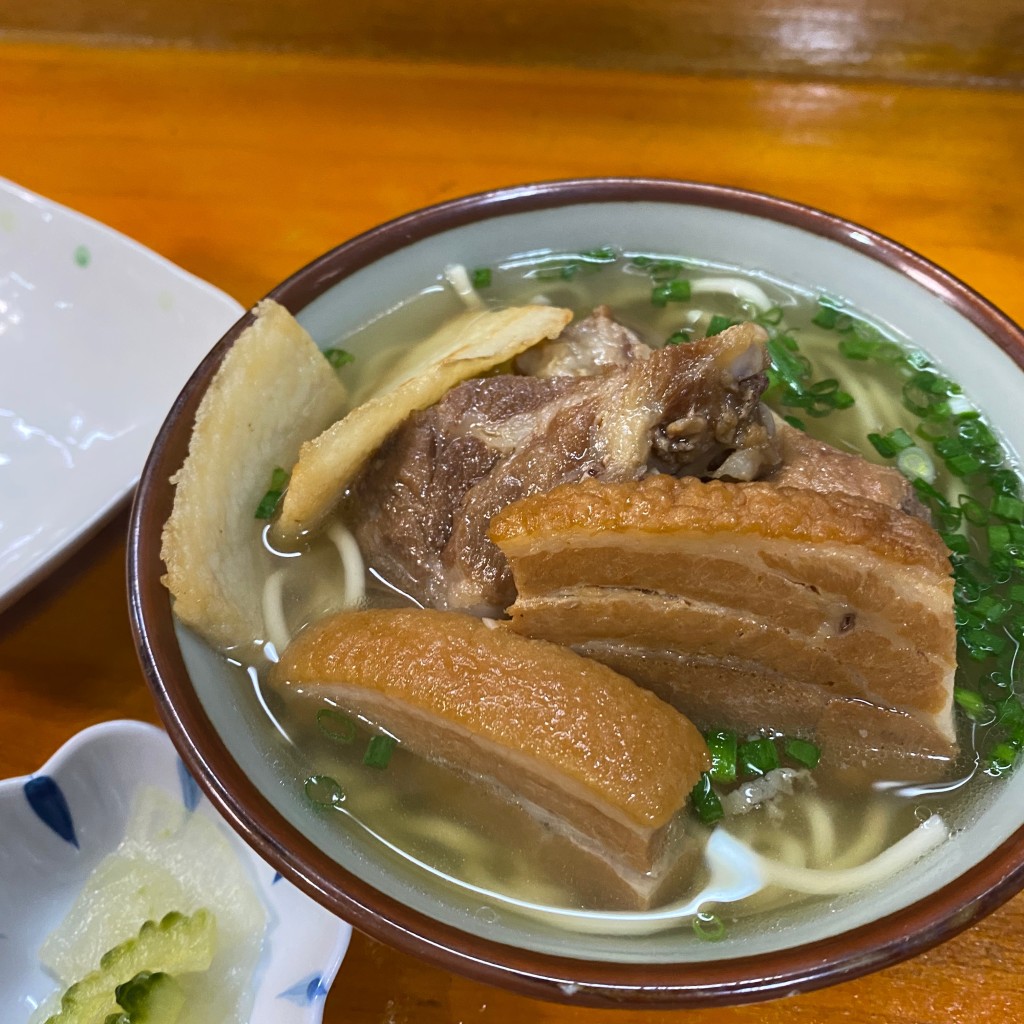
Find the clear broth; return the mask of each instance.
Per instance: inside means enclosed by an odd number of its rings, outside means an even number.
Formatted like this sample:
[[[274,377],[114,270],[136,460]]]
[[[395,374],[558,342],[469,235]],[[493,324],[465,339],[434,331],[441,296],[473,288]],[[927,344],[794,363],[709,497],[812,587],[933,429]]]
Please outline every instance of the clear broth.
[[[287,748],[285,785],[303,789],[343,829],[377,844],[381,858],[400,858],[464,888],[471,903],[520,901],[555,907],[613,911],[631,905],[613,874],[559,833],[536,820],[509,795],[446,767],[422,762],[399,746],[385,769],[364,765],[363,757],[374,723],[359,721],[352,742],[338,742],[317,725],[317,713],[326,706],[320,698],[298,692],[285,699],[261,683],[267,662],[261,653],[245,668],[266,715],[268,739]],[[902,427],[912,434],[921,421],[900,402],[901,378],[894,365],[851,361],[838,352],[836,332],[814,324],[819,299],[764,275],[685,260],[680,273],[691,282],[691,300],[658,307],[651,303],[652,276],[626,253],[612,262],[546,253],[521,254],[492,269],[491,283],[479,293],[493,307],[539,300],[569,307],[580,317],[600,303],[654,347],[682,328],[701,338],[712,315],[740,321],[758,312],[746,294],[751,285],[762,293],[814,367],[814,380],[833,376],[855,397],[855,405],[819,418],[802,418],[808,432],[840,448],[883,463],[865,437]],[[946,782],[927,786],[871,778],[822,766],[798,782],[795,792],[746,813],[725,818],[721,825],[762,853],[811,867],[834,868],[862,862],[905,835],[931,813],[939,813],[954,829],[993,781],[979,766],[979,728],[965,716],[957,714],[961,756]],[[357,403],[372,393],[375,379],[402,351],[465,307],[440,276],[438,283],[336,343],[356,353],[356,361],[342,371]],[[340,605],[342,579],[338,551],[321,537],[299,552],[273,552],[264,530],[252,540],[265,546],[268,576],[283,569],[283,601],[290,635]],[[715,909],[721,919],[732,924],[793,904],[794,896],[771,888]],[[705,874],[698,857],[681,860],[682,871],[662,890],[659,902],[671,902],[701,888]],[[410,602],[367,566],[366,603],[379,606],[406,605]],[[936,460],[935,488],[951,497],[964,487]],[[707,828],[686,819],[680,840],[699,852]],[[973,683],[986,667],[962,661],[957,684]],[[711,282],[732,279],[734,286],[702,291]],[[879,333],[909,349],[909,343],[876,325]]]

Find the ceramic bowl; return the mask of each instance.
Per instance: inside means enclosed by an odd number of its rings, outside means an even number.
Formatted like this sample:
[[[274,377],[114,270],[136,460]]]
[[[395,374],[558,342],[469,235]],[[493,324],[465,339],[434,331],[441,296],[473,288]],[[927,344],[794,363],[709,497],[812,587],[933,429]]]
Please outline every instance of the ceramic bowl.
[[[0,1020],[26,1020],[35,1007],[60,986],[39,963],[38,952],[46,936],[61,922],[99,861],[116,848],[125,832],[135,795],[141,787],[156,787],[195,813],[216,821],[244,864],[267,911],[267,930],[253,982],[254,992],[250,1024],[319,1024],[325,997],[348,946],[351,928],[291,885],[228,829],[198,788],[162,729],[136,721],[114,721],[93,726],[74,736],[33,775],[0,781],[0,950]]]
[[[253,695],[242,696],[223,661],[174,622],[167,593],[160,584],[159,534],[173,502],[169,479],[184,459],[194,412],[222,356],[248,322],[243,318],[200,365],[161,431],[141,482],[131,527],[130,574],[134,627],[141,658],[169,732],[203,788],[256,849],[288,878],[362,930],[450,969],[537,996],[597,1005],[678,1006],[760,1000],[844,980],[910,955],[951,936],[1024,885],[1024,772],[1008,777],[965,829],[909,871],[854,897],[827,901],[805,914],[784,916],[756,933],[708,944],[682,932],[623,939],[579,934],[489,910],[384,857],[329,828],[301,799],[300,786],[283,787],[266,752],[265,719]],[[537,184],[474,196],[415,212],[347,242],[301,270],[270,293],[294,313],[324,347],[437,279],[445,264],[491,265],[514,253],[584,251],[607,245],[639,252],[674,253],[769,274],[810,291],[839,296],[921,347],[975,399],[1014,452],[1024,452],[1024,422],[1017,413],[1024,376],[1024,334],[967,286],[919,256],[868,229],[790,202],[728,188],[666,181],[604,179]]]

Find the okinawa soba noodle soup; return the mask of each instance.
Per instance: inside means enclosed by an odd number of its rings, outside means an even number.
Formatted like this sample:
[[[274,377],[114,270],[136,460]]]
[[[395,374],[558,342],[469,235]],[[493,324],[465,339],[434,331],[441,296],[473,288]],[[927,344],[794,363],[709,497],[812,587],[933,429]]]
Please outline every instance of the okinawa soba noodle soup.
[[[586,253],[528,253],[487,268],[447,268],[437,283],[328,350],[356,404],[373,394],[375,381],[403,347],[471,304],[500,307],[538,301],[571,308],[579,318],[601,303],[652,347],[682,345],[751,319],[766,329],[772,365],[765,401],[790,423],[834,446],[903,471],[952,553],[959,646],[955,696],[959,755],[943,780],[921,783],[822,761],[815,745],[769,734],[737,736],[774,749],[736,782],[712,783],[724,814],[709,824],[687,810],[674,841],[691,847],[659,889],[653,906],[683,906],[668,923],[709,939],[794,902],[834,891],[800,870],[843,872],[869,864],[864,874],[847,876],[848,886],[866,885],[917,855],[906,839],[935,816],[952,829],[1010,766],[1024,740],[1024,713],[1014,694],[1014,668],[1024,589],[1024,513],[1018,477],[997,440],[961,391],[922,354],[831,297],[806,294],[768,277],[666,256],[597,250]],[[361,553],[354,539],[358,508],[343,500],[322,533],[288,550],[272,542],[267,524],[254,519],[252,530],[266,567],[263,607],[269,643],[237,663],[253,683],[247,693],[265,710],[266,738],[283,765],[284,784],[297,788],[341,829],[371,836],[384,857],[395,857],[462,887],[471,903],[594,911],[633,909],[633,898],[610,869],[506,795],[444,766],[421,761],[361,716],[344,712],[314,692],[291,691],[286,697],[265,682],[269,667],[302,627],[343,606],[412,607],[417,603]],[[765,859],[748,861],[748,877],[724,886],[702,854],[710,833],[719,845],[733,837]],[[628,925],[637,931],[667,925],[639,920]],[[567,914],[566,927],[591,926]],[[894,846],[907,852],[887,860],[884,854]],[[709,884],[717,897],[701,902]]]

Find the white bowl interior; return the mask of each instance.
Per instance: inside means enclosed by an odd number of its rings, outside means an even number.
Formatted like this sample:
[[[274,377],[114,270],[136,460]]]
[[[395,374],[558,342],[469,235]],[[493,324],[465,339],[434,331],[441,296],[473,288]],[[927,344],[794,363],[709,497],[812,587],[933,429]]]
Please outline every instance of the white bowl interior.
[[[1024,450],[1024,423],[1016,414],[1022,380],[1020,368],[973,324],[921,284],[854,248],[779,222],[719,209],[647,201],[588,204],[501,216],[450,230],[413,244],[340,282],[301,311],[299,318],[321,345],[329,345],[434,281],[445,264],[491,265],[513,253],[548,248],[559,252],[610,245],[631,251],[669,253],[730,265],[844,299],[925,352],[963,386],[1015,454]],[[528,949],[590,959],[626,962],[669,962],[715,960],[789,948],[833,936],[904,908],[968,871],[1024,823],[1024,772],[1003,780],[970,829],[955,836],[926,860],[864,894],[815,903],[803,913],[788,915],[775,926],[740,930],[715,943],[700,942],[686,930],[627,940],[575,935],[510,914],[483,909],[479,900],[436,884],[424,872],[398,865],[370,840],[347,839],[301,801],[301,787],[280,784],[290,756],[284,747],[268,756],[265,725],[257,699],[238,692],[238,680],[219,657],[184,630],[179,631],[185,660],[203,706],[233,756],[279,812],[345,868],[406,905],[473,934]],[[853,240],[870,249],[871,239],[862,234]]]

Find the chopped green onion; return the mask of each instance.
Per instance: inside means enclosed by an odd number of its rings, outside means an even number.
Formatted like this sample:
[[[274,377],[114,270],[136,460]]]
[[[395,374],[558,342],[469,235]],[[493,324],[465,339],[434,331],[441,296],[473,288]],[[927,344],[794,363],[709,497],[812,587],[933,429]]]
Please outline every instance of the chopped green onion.
[[[896,461],[896,467],[909,479],[922,478],[929,482],[934,481],[936,474],[935,465],[927,453],[915,444],[899,452]]]
[[[617,252],[612,246],[603,246],[595,249],[584,251],[580,254],[584,259],[593,262],[603,263],[614,262],[617,258]]]
[[[965,454],[946,461],[947,468],[955,475],[959,477],[964,477],[972,475],[983,468],[983,464],[976,458],[973,455]]]
[[[264,520],[270,520],[275,513],[280,502],[289,479],[289,473],[281,467],[276,467],[272,473],[269,488],[258,504],[254,514],[254,518]]]
[[[987,529],[987,538],[990,549],[995,552],[1000,552],[1007,551],[1010,546],[1010,526],[1005,524],[990,525]]]
[[[1024,503],[1018,498],[1005,494],[997,493],[990,505],[990,512],[1000,518],[1019,523],[1024,522]]]
[[[778,306],[774,306],[755,317],[755,322],[762,326],[768,327],[777,325],[781,323],[784,314],[782,308]]]
[[[1006,650],[1008,643],[1007,637],[992,632],[983,628],[974,628],[964,632],[959,638],[968,655],[974,660],[980,661],[992,656],[998,656]]]
[[[726,931],[725,924],[715,914],[702,912],[693,917],[692,928],[697,938],[706,941],[718,941],[725,937]]]
[[[867,439],[881,456],[887,458],[892,458],[902,451],[915,447],[912,437],[902,428],[897,428],[884,435],[873,433],[867,434]]]
[[[685,279],[677,279],[658,284],[652,288],[651,297],[652,304],[661,307],[665,306],[670,302],[684,302],[690,300],[691,290],[690,282]]]
[[[966,555],[970,550],[969,543],[967,537],[959,533],[942,533],[941,536],[947,547],[953,552]]]
[[[354,721],[348,716],[333,708],[322,708],[317,711],[316,718],[317,725],[322,732],[331,739],[341,743],[348,744],[354,740],[356,735],[356,726]]]
[[[487,267],[481,267],[473,270],[471,276],[471,282],[474,289],[480,289],[489,287],[492,283],[492,270]]]
[[[815,383],[811,381],[812,364],[800,352],[796,341],[792,336],[781,333],[769,338],[766,346],[773,365],[767,370],[770,384],[769,398],[776,397],[780,405],[804,409],[811,417],[822,417],[834,411],[848,408],[854,404],[854,399],[850,394],[839,389],[837,380],[831,378]]]
[[[798,763],[809,769],[815,768],[820,761],[821,753],[817,745],[809,741],[794,737],[788,737],[784,743],[784,749],[787,756]]]
[[[581,269],[581,265],[575,261],[548,266],[542,266],[533,271],[529,272],[526,276],[539,280],[572,280]]]
[[[876,353],[876,345],[869,341],[854,337],[843,337],[838,344],[839,351],[846,359],[866,361]]]
[[[1016,473],[1008,469],[999,469],[992,473],[989,480],[990,485],[997,494],[1019,497],[1020,493],[1020,481]]]
[[[700,821],[705,824],[711,824],[721,819],[725,814],[720,800],[712,785],[710,773],[704,772],[690,793],[691,804]]]
[[[673,345],[689,343],[692,339],[692,328],[681,328],[667,337],[665,345]]]
[[[999,776],[1010,770],[1016,762],[1018,751],[1010,742],[1002,742],[995,745],[990,754],[988,762],[988,773]]]
[[[333,347],[323,350],[323,354],[332,367],[337,369],[354,361],[355,357],[349,352],[341,348]]]
[[[980,722],[987,722],[992,721],[994,716],[993,711],[983,697],[978,692],[957,686],[954,690],[954,700],[972,720]]]
[[[722,729],[709,731],[705,737],[711,757],[711,766],[709,774],[713,781],[722,783],[735,781],[737,776],[737,756],[738,740],[735,731]]]
[[[730,318],[717,314],[712,316],[705,333],[705,337],[711,337],[719,334],[734,324]]]
[[[388,766],[394,749],[396,745],[396,741],[393,737],[385,735],[375,735],[370,741],[363,759],[363,764],[372,767],[382,769]]]
[[[1011,605],[1001,602],[988,593],[978,598],[971,610],[975,618],[993,624],[999,623],[1011,609]]]
[[[812,319],[812,323],[826,329],[831,329],[835,328],[840,315],[840,310],[828,305],[823,304],[819,304],[819,311]]]
[[[977,501],[964,494],[958,495],[958,502],[963,514],[967,521],[975,525],[987,525],[989,518],[987,510]]]
[[[739,745],[737,753],[738,766],[747,777],[754,777],[764,775],[779,767],[780,763],[777,749],[773,740],[766,737],[744,742]]]

